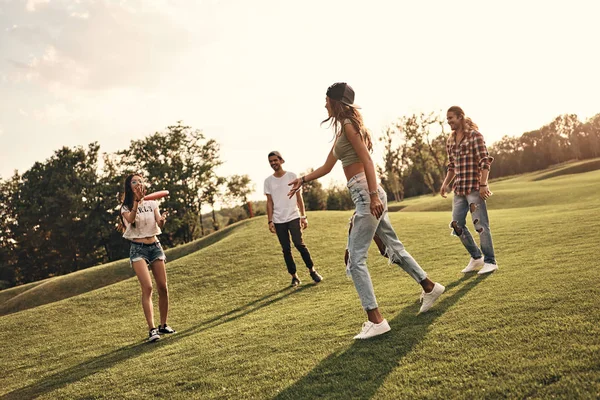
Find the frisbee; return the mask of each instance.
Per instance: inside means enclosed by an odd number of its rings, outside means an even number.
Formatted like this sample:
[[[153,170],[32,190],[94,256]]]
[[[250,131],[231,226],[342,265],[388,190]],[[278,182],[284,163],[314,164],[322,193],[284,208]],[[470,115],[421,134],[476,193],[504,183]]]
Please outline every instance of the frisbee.
[[[169,191],[167,190],[163,190],[155,192],[154,192],[147,195],[142,199],[146,200],[154,200],[162,198],[169,195]]]

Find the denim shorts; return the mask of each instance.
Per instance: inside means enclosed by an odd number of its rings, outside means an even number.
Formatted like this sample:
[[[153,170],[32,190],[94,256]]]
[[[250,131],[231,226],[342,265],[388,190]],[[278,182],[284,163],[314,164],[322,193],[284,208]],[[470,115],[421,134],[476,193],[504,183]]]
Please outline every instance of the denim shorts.
[[[149,267],[155,260],[162,260],[166,262],[166,256],[159,241],[157,241],[151,244],[147,244],[135,242],[131,242],[130,251],[130,266],[134,262],[144,259],[148,264]]]

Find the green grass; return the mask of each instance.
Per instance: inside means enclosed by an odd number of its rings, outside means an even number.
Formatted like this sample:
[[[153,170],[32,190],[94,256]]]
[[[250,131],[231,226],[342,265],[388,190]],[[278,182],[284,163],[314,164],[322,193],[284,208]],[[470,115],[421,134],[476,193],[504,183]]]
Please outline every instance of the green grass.
[[[563,175],[539,181],[517,176],[494,184],[490,215],[500,270],[486,277],[459,274],[469,258],[457,239],[449,234],[449,210],[418,212],[403,211],[389,214],[402,241],[433,279],[446,285],[448,291],[427,314],[417,316],[419,286],[397,267],[389,266],[372,245],[369,265],[381,310],[393,329],[389,334],[367,341],[352,341],[364,319],[354,287],[344,274],[343,255],[349,212],[310,212],[310,225],[304,237],[325,280],[319,285],[310,284],[307,272],[300,268],[303,285],[296,290],[286,287],[289,283],[276,237],[268,233],[264,216],[250,221],[215,243],[168,264],[171,299],[170,322],[179,332],[154,344],[145,344],[146,328],[139,301],[140,291],[135,277],[81,294],[0,317],[0,349],[5,363],[0,379],[0,399],[42,398],[119,399],[158,397],[173,399],[278,399],[553,398],[598,398],[600,394],[600,286],[596,282],[599,266],[595,252],[600,239],[600,188],[600,170],[573,175]],[[411,207],[438,210],[439,198],[411,199]]]

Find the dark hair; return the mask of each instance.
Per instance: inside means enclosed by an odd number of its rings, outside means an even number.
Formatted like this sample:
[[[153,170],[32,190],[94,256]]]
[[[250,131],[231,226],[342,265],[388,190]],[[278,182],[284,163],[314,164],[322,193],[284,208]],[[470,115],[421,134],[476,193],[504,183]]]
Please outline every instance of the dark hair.
[[[279,160],[283,161],[283,159],[280,153],[278,152],[280,151],[272,151],[268,154],[268,158],[273,157],[271,156],[275,156],[279,158]]]
[[[123,207],[124,206],[128,208],[131,211],[133,207],[134,195],[133,190],[131,187],[131,181],[134,176],[143,176],[137,173],[134,173],[127,176],[124,183],[124,189],[122,197],[122,203],[121,207],[119,211],[119,215],[121,224],[119,226],[119,230],[124,233],[125,229],[125,225],[124,220],[122,215]],[[135,226],[135,222],[133,222],[131,226]]]

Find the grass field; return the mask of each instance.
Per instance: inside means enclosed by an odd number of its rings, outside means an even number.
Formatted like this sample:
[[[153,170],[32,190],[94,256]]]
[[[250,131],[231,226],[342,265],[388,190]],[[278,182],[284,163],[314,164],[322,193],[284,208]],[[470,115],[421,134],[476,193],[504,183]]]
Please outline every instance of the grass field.
[[[150,345],[144,342],[147,332],[139,300],[140,292],[136,278],[127,278],[49,303],[15,309],[0,318],[0,351],[4,360],[0,382],[0,399],[123,399],[157,397],[172,399],[276,399],[557,398],[600,398],[600,286],[597,282],[599,263],[595,251],[600,244],[600,170],[572,174],[552,172],[545,180],[540,172],[491,183],[490,216],[500,270],[486,277],[459,274],[469,259],[457,238],[449,234],[451,198],[425,197],[403,201],[404,211],[389,214],[401,240],[432,278],[448,288],[429,313],[417,316],[420,287],[398,268],[387,264],[372,245],[369,266],[382,313],[390,323],[392,332],[368,341],[352,341],[365,318],[351,281],[345,277],[343,257],[349,212],[312,212],[305,240],[325,281],[314,286],[303,267],[298,267],[303,284],[297,289],[288,288],[289,281],[276,237],[268,232],[264,216],[250,221],[203,247],[168,264],[171,309],[169,322],[179,333]],[[109,265],[90,270],[89,280],[102,269],[110,276]],[[15,296],[0,295],[0,307]]]

